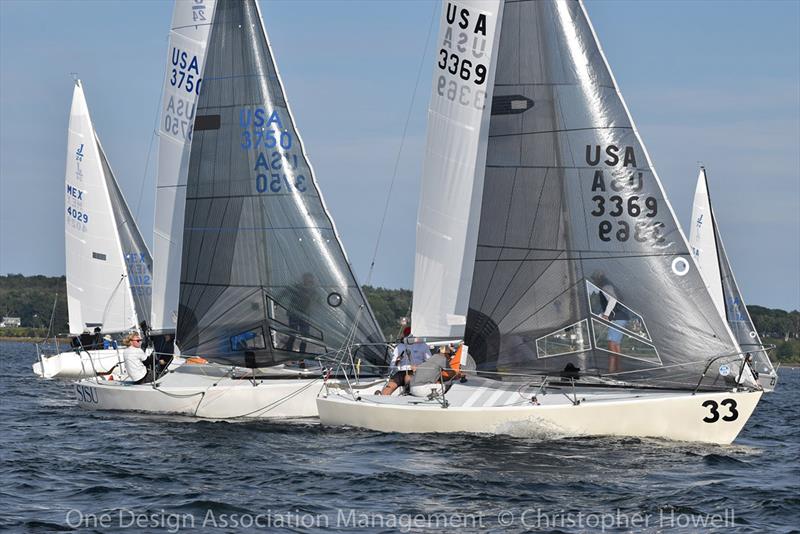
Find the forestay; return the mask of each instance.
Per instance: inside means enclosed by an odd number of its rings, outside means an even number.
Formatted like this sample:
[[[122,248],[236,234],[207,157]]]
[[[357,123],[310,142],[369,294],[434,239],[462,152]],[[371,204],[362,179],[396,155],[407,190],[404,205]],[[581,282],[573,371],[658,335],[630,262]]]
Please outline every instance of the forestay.
[[[188,175],[177,336],[176,340],[183,352],[240,365],[259,366],[320,355],[347,345],[382,342],[382,334],[354,277],[320,193],[290,111],[255,1],[218,1],[215,10],[194,129]],[[376,351],[361,350],[359,354],[373,361],[383,361]]]
[[[589,374],[613,374],[621,379],[681,387],[696,383],[708,359],[740,352],[730,330],[719,316],[616,85],[581,3],[574,1],[506,1],[503,12],[492,101],[482,205],[465,339],[481,370],[561,373],[569,363]],[[716,365],[711,372],[720,384],[736,383],[737,364]],[[744,380],[753,383],[749,371]]]
[[[76,79],[70,115],[65,182],[65,254],[70,333],[77,334],[99,328],[105,332],[118,332],[137,327],[138,323],[148,319],[151,273],[150,256],[121,193],[95,132],[80,81]]]
[[[206,44],[213,14],[215,0],[175,0],[170,33],[159,126],[159,148],[154,230],[155,279],[153,283],[152,326],[155,332],[174,332],[177,320],[187,170],[197,96],[201,88]]]
[[[726,320],[742,350],[752,354],[756,370],[760,373],[772,373],[774,369],[750,316],[735,279],[720,233],[718,224],[711,203],[707,176],[705,168],[700,169],[693,205],[690,239],[693,254],[715,300],[721,317]]]

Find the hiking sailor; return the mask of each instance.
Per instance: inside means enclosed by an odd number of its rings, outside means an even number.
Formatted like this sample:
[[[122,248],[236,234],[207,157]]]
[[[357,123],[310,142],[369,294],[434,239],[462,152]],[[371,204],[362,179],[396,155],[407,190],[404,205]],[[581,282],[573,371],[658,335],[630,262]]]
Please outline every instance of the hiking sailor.
[[[410,382],[410,391],[412,396],[437,396],[442,389],[449,387],[450,382],[458,378],[464,381],[466,380],[464,371],[476,370],[475,362],[469,355],[463,342],[455,352],[452,346],[448,345],[443,346],[438,354],[434,355],[425,363],[417,368]]]
[[[376,391],[376,394],[383,395],[390,395],[400,386],[406,387],[410,382],[413,374],[418,366],[426,362],[431,356],[430,350],[427,344],[420,340],[411,343],[409,337],[411,334],[411,328],[407,326],[403,331],[403,341],[397,344],[394,350],[392,360],[392,367],[390,367],[390,379],[386,386],[380,391]]]

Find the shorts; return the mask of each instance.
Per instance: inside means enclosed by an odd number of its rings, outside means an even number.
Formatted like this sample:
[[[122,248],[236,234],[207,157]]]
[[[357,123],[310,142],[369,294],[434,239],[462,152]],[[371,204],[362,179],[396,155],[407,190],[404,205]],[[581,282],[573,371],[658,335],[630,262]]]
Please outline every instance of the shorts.
[[[620,343],[623,337],[623,331],[613,328],[609,328],[607,338],[608,342],[615,343]],[[628,321],[622,320],[614,320],[613,323],[618,326],[623,328],[626,327]]]
[[[399,387],[405,386],[405,380],[406,374],[413,375],[413,371],[409,370],[408,371],[402,370],[404,371],[398,371],[390,377],[389,382],[393,382]]]

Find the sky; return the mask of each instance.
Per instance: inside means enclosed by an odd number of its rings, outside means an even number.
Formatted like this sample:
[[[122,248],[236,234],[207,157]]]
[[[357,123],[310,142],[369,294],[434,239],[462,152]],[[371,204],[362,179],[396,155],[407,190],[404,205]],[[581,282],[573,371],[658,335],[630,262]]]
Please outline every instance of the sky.
[[[800,2],[792,0],[742,1],[667,1],[587,0],[586,7],[621,90],[681,224],[687,229],[699,161],[707,167],[716,216],[738,281],[747,303],[786,309],[800,309]],[[392,288],[412,286],[416,209],[425,139],[426,114],[435,54],[432,43],[438,28],[439,1],[422,0],[261,0],[262,14],[292,110],[324,196],[360,282]],[[63,186],[67,128],[74,72],[82,79],[93,121],[117,178],[146,240],[151,244],[157,141],[154,137],[172,7],[169,1],[74,1],[0,0],[0,273],[60,275],[64,273]],[[374,270],[368,278],[379,225],[397,161],[397,172]],[[433,21],[431,42],[424,46]]]

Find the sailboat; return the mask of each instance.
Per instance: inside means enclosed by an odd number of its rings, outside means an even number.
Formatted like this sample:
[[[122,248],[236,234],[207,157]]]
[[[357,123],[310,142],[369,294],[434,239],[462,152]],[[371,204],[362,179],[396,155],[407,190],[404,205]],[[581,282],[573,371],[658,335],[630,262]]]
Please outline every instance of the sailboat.
[[[98,372],[108,372],[120,362],[119,351],[113,348],[105,349],[95,344],[102,334],[113,334],[139,329],[149,321],[153,261],[115,178],[92,122],[81,81],[75,80],[68,133],[65,185],[65,250],[69,333],[73,338],[72,349],[49,357],[40,353],[38,361],[32,365],[35,374],[47,378],[74,378],[94,375]]]
[[[385,360],[384,338],[354,275],[322,197],[288,103],[256,1],[218,0],[208,14],[208,39],[204,58],[186,54],[187,73],[204,61],[194,113],[184,192],[175,193],[175,204],[185,203],[180,247],[181,261],[175,341],[184,357],[198,356],[212,363],[199,365],[184,364],[148,385],[87,379],[76,384],[77,401],[85,408],[175,413],[212,418],[263,418],[316,416],[316,396],[325,381],[332,387],[341,382],[325,360],[335,363],[346,347],[350,370],[364,388],[373,384]],[[169,83],[182,77],[168,70]],[[286,363],[294,362],[296,371],[287,371]],[[177,2],[176,12],[191,4]]]
[[[396,432],[464,432],[558,436],[633,436],[729,444],[739,433],[762,395],[726,322],[718,314],[604,56],[582,2],[574,0],[501,1],[444,0],[428,119],[428,136],[418,215],[412,318],[413,335],[431,342],[458,340],[476,363],[477,371],[461,371],[461,378],[411,387],[423,395],[380,396],[330,389],[317,399],[321,423]]]
[[[733,274],[732,268],[726,253],[711,203],[706,168],[701,166],[696,187],[693,205],[689,241],[692,253],[706,281],[707,286],[719,314],[729,325],[741,349],[751,355],[753,367],[757,374],[758,381],[766,393],[773,391],[777,382],[777,373],[771,362],[747,309]]]

